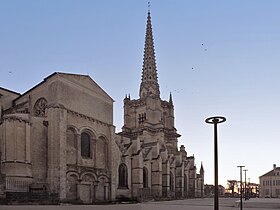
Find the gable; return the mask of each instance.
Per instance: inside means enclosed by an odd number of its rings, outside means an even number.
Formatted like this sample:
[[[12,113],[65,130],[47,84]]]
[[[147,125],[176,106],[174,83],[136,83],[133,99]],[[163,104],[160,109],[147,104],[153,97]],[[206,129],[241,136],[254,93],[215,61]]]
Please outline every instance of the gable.
[[[272,170],[268,172],[261,176],[260,175],[260,179],[261,177],[272,176],[279,176],[280,174],[280,167],[278,167],[274,170]]]
[[[90,77],[87,75],[83,75],[67,73],[55,72],[54,73],[45,78],[44,80],[21,95],[20,94],[17,96],[21,96],[18,98],[21,98],[37,89],[48,82],[57,79],[61,79],[73,83],[71,84],[76,84],[76,86],[79,86],[88,89],[88,90],[96,93],[96,94],[101,96],[108,101],[112,103],[114,100]]]
[[[89,90],[96,93],[96,94],[101,96],[105,98],[104,99],[111,101],[109,102],[114,102],[114,100],[98,85],[90,76],[86,75],[82,75],[65,73],[56,72],[56,74],[60,77],[64,78],[64,79],[72,82],[79,86],[80,86]]]
[[[4,88],[0,87],[0,97],[7,96],[16,97],[20,96],[20,93],[15,92]]]
[[[12,101],[20,96],[20,94],[10,90],[0,87],[0,109],[1,109],[5,110],[10,108],[12,105]]]
[[[20,105],[24,104],[29,103],[27,107],[23,107],[25,108],[34,107],[36,101],[42,97],[46,99],[48,105],[61,105],[70,110],[109,124],[113,124],[113,99],[99,86],[88,76],[75,74],[61,73],[55,72],[47,77],[41,82],[25,92],[25,93],[16,98],[13,102],[16,105]],[[8,105],[11,106],[11,103]]]

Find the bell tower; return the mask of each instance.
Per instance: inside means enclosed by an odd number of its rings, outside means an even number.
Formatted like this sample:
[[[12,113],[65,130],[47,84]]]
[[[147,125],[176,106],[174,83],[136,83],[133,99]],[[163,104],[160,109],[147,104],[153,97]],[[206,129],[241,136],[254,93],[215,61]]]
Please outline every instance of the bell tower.
[[[162,100],[160,95],[154,43],[151,19],[151,12],[148,10],[144,49],[141,81],[138,99],[133,99],[127,94],[124,99],[124,124],[122,128],[122,132],[118,133],[118,143],[122,156],[122,163],[126,164],[131,169],[131,187],[131,198],[143,197],[143,193],[150,196],[157,197],[182,197],[188,195],[190,185],[195,186],[196,179],[190,180],[189,175],[191,171],[188,165],[190,160],[183,145],[178,151],[178,139],[181,135],[177,133],[175,126],[174,107],[172,94],[169,95],[169,100]]]

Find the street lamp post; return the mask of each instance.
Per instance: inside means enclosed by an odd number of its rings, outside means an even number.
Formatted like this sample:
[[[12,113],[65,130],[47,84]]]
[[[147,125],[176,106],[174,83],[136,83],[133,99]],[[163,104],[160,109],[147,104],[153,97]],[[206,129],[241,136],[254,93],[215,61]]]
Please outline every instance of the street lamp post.
[[[214,210],[219,210],[219,197],[218,180],[218,146],[217,142],[218,138],[217,129],[217,124],[222,123],[226,121],[226,117],[216,116],[214,117],[210,117],[205,120],[206,123],[210,124],[214,124],[214,169],[215,185],[215,189],[214,206]]]
[[[242,185],[242,168],[246,166],[236,166],[240,168],[240,210],[244,209],[243,208],[242,203],[243,192]]]
[[[250,179],[252,178],[248,178],[248,199],[252,198],[251,197],[252,192]]]
[[[246,176],[246,172],[249,170],[247,169],[243,170],[245,173],[245,200],[247,200],[247,189]]]

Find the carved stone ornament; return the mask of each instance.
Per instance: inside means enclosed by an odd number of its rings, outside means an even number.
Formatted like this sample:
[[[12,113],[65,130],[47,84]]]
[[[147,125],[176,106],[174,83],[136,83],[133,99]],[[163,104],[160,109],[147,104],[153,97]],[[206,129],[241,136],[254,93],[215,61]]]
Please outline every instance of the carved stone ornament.
[[[38,117],[45,117],[45,110],[47,106],[47,100],[45,98],[41,98],[37,100],[34,106],[34,115]]]

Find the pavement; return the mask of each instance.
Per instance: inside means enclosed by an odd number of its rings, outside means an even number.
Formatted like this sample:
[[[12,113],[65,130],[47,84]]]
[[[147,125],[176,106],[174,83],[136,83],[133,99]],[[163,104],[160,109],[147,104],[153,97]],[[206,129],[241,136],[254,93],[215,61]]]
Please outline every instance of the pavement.
[[[205,198],[203,199],[189,199],[183,200],[163,201],[147,202],[143,203],[131,204],[100,205],[72,205],[68,204],[58,205],[22,205],[12,206],[14,205],[6,206],[0,206],[0,210],[214,210],[213,204],[214,202],[213,198]],[[280,209],[279,205],[280,199],[267,199],[255,198],[243,202],[243,210],[263,210]],[[240,208],[238,205],[239,198],[219,198],[219,210],[239,210]]]
[[[274,198],[254,198],[245,201],[243,200],[242,204],[244,208],[248,208],[263,209],[267,208],[268,209],[280,209],[280,199]],[[236,201],[235,202],[235,207],[240,207],[240,200]]]

